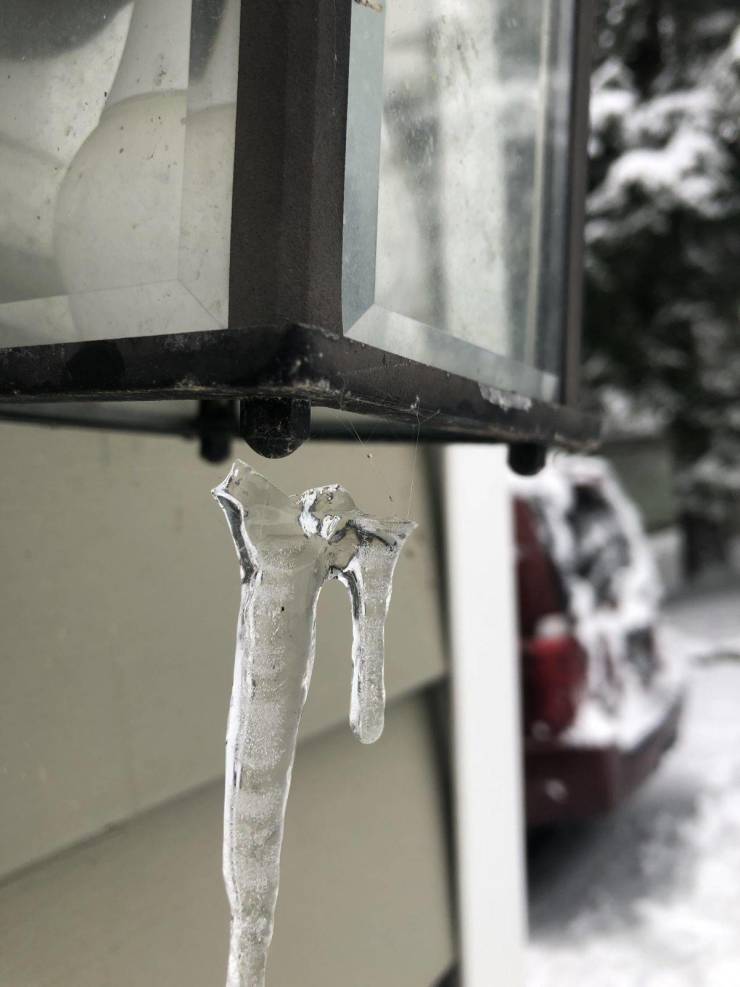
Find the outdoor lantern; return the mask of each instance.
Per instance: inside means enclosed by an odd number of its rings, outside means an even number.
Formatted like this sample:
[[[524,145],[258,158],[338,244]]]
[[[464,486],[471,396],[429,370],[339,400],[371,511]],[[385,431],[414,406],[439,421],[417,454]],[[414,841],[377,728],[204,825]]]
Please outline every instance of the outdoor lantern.
[[[285,455],[311,435],[433,439],[513,442],[521,470],[550,442],[581,448],[595,439],[596,423],[573,408],[579,357],[581,248],[592,4],[577,0],[0,0],[0,396],[2,417],[201,434],[206,454],[218,459],[226,436],[240,432],[261,454]],[[336,413],[365,416],[343,429]]]

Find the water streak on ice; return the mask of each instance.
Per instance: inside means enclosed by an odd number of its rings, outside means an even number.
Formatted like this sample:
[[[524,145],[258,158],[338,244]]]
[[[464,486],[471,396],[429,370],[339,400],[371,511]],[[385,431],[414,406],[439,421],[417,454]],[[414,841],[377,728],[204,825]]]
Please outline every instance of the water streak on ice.
[[[321,587],[330,579],[340,579],[350,592],[353,617],[353,672],[350,719],[352,729],[363,743],[373,743],[383,731],[385,697],[383,664],[385,620],[390,600],[393,574],[403,543],[416,525],[395,519],[377,520],[359,511],[349,493],[338,484],[312,489],[299,496],[287,496],[244,463],[237,460],[226,480],[213,491],[227,518],[241,567],[242,594],[238,621],[234,681],[227,729],[224,853],[224,874],[232,918],[227,987],[263,987],[277,898],[284,820],[300,721],[310,683],[315,651],[316,608]]]

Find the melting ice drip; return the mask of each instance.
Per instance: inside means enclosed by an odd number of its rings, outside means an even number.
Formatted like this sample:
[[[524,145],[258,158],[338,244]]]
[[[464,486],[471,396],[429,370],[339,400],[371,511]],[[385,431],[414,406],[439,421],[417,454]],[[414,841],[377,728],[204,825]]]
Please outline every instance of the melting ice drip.
[[[227,730],[224,852],[224,873],[232,918],[227,987],[263,987],[278,891],[279,868],[286,807],[300,721],[308,691],[314,662],[316,610],[320,589],[329,579],[340,579],[350,593],[353,618],[353,673],[350,726],[363,743],[373,743],[382,733],[384,721],[384,626],[390,600],[393,575],[403,542],[415,527],[413,522],[374,519],[358,510],[350,494],[338,484],[309,490],[299,496],[287,496],[244,463],[237,460],[226,480],[213,491],[227,518],[240,563],[242,591],[238,623],[234,680]]]

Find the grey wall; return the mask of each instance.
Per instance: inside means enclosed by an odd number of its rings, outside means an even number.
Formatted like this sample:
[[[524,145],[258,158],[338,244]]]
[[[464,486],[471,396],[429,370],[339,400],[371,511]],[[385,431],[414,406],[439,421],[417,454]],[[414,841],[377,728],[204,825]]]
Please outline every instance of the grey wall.
[[[197,987],[224,982],[228,919],[220,869],[223,746],[239,588],[237,561],[225,523],[209,492],[227,471],[200,463],[194,447],[178,441],[4,425],[0,430],[0,565],[0,876],[0,984],[15,987]],[[311,446],[286,462],[254,464],[290,492],[325,482],[343,482],[367,510],[410,515],[421,523],[400,561],[387,632],[389,707],[386,734],[372,749],[358,744],[347,726],[351,675],[349,602],[336,583],[322,593],[315,674],[304,721],[289,811],[277,929],[271,961],[271,984],[325,987],[341,984],[429,987],[453,960],[444,799],[424,686],[446,674],[433,512],[422,458],[403,447],[365,449],[351,446]]]
[[[315,736],[299,750],[288,814],[276,932],[268,972],[269,985],[285,987],[430,987],[453,961],[452,922],[445,865],[446,851],[430,727],[424,702],[417,694],[392,705],[383,738],[371,749],[360,746],[343,726]],[[222,789],[217,783],[135,819],[112,832],[18,876],[0,888],[0,983],[5,987],[217,987],[225,981],[228,916],[220,872]]]

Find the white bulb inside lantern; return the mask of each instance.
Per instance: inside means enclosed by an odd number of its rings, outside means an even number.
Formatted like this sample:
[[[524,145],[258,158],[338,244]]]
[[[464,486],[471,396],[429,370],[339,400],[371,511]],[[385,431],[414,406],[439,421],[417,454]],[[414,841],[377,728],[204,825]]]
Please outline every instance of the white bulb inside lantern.
[[[140,0],[135,5],[123,57],[106,106],[98,123],[70,165],[58,198],[55,227],[55,248],[67,293],[74,294],[176,279],[179,236],[187,97],[187,63],[189,48],[190,0]]]
[[[55,250],[79,338],[95,338],[216,328],[228,324],[228,282],[239,4],[228,0],[204,74],[189,85],[192,0],[139,0],[135,6],[123,58],[100,121],[70,165],[58,198],[55,221]],[[212,99],[227,96],[232,93],[232,104],[212,105]]]

